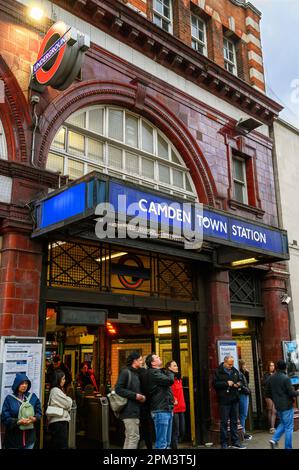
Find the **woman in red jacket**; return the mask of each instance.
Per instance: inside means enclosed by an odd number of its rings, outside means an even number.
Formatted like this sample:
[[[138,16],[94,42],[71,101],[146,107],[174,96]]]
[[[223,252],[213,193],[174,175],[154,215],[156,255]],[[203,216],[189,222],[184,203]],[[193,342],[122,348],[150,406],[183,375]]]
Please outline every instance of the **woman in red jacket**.
[[[173,360],[168,362],[165,367],[173,373],[175,377],[173,386],[171,386],[174,398],[173,420],[172,435],[171,448],[176,449],[178,448],[178,444],[179,438],[184,436],[185,432],[185,419],[184,414],[186,410],[186,406],[184,397],[182,381],[179,373],[177,363]]]

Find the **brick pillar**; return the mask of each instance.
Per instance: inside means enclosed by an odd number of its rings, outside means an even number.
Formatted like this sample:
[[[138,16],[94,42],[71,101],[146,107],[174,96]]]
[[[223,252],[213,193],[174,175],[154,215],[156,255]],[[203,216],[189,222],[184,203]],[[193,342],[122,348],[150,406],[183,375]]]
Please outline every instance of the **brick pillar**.
[[[173,5],[173,32],[175,36],[189,46],[191,46],[191,25],[190,4],[190,0],[174,0]]]
[[[207,31],[208,53],[208,57],[213,61],[222,67],[224,67],[223,46],[223,27],[220,21],[218,21],[214,18],[211,18],[207,23]]]
[[[208,289],[207,302],[207,307],[209,315],[209,325],[208,329],[209,343],[209,359],[210,381],[209,385],[211,414],[211,432],[215,431],[219,431],[219,416],[217,396],[213,386],[214,371],[218,364],[217,340],[222,339],[232,339],[231,324],[231,309],[230,302],[229,279],[229,275],[228,271],[216,271],[211,274],[207,284]]]
[[[288,277],[288,273],[282,269],[275,269],[273,266],[266,275],[262,283],[262,296],[265,313],[265,318],[261,333],[262,339],[261,343],[264,371],[268,361],[273,361],[275,362],[283,357],[282,346],[282,340],[290,340],[290,333],[288,307],[287,305],[281,303],[281,295],[287,292],[285,282]]]
[[[237,64],[238,76],[248,83],[250,83],[248,56],[247,44],[244,40],[240,40],[236,42],[236,50]]]
[[[40,284],[42,261],[42,255],[39,242],[31,241],[28,235],[22,233],[12,232],[8,232],[3,235],[3,242],[1,256],[0,281],[0,335],[33,336],[38,336]]]

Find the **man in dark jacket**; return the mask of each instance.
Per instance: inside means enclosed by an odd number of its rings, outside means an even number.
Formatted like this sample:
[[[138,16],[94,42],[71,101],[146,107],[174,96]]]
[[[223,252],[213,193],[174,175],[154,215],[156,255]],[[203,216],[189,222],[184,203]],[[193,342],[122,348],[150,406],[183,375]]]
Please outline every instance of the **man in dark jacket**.
[[[159,356],[155,354],[151,354],[146,357],[147,373],[145,383],[146,383],[147,397],[155,427],[156,440],[155,445],[155,449],[162,449],[170,447],[172,432],[172,425],[174,401],[171,386],[174,382],[174,374],[169,371],[162,370],[162,362]]]
[[[220,415],[220,435],[221,447],[224,449],[228,448],[228,419],[230,419],[230,425],[231,443],[233,448],[241,449],[245,449],[246,447],[240,443],[238,432],[238,416],[239,394],[239,390],[241,386],[240,374],[234,366],[234,358],[231,356],[224,356],[224,362],[215,370],[214,387],[218,396]]]
[[[115,389],[116,394],[128,399],[128,401],[126,405],[120,413],[119,418],[123,420],[125,427],[125,440],[123,448],[126,449],[135,449],[138,447],[139,439],[140,406],[145,400],[145,396],[141,394],[140,379],[139,380],[138,369],[143,365],[143,359],[137,351],[135,351],[129,355],[127,361],[127,367],[125,367],[121,370]]]
[[[290,379],[286,374],[287,365],[285,361],[279,360],[276,368],[277,372],[271,375],[267,384],[267,395],[273,400],[280,422],[272,438],[269,442],[272,449],[278,448],[278,443],[282,435],[285,433],[285,449],[292,449],[292,441],[294,417],[293,398],[299,395],[299,391],[295,391],[291,383]]]

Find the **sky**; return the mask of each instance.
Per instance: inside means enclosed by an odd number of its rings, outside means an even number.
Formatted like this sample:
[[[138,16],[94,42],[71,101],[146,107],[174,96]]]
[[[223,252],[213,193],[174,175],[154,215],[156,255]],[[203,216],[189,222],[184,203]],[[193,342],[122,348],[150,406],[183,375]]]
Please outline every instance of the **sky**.
[[[266,80],[267,94],[276,101],[285,107],[284,111],[280,114],[281,118],[299,128],[299,0],[250,0],[251,3],[258,8],[262,14],[261,25],[261,36]]]

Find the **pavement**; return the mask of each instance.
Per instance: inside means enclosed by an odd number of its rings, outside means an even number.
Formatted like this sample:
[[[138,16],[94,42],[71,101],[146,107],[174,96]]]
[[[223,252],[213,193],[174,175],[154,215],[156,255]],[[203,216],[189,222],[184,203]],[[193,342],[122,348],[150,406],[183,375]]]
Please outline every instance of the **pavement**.
[[[243,441],[242,444],[246,446],[248,450],[251,449],[270,449],[269,440],[274,436],[268,432],[264,431],[255,431],[252,433],[252,439],[249,441]],[[293,433],[293,449],[299,449],[299,430],[294,432]],[[279,449],[284,449],[284,434],[279,443]],[[209,449],[219,449],[221,445],[212,445]],[[204,447],[203,445],[199,447]]]

